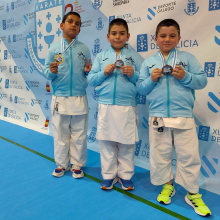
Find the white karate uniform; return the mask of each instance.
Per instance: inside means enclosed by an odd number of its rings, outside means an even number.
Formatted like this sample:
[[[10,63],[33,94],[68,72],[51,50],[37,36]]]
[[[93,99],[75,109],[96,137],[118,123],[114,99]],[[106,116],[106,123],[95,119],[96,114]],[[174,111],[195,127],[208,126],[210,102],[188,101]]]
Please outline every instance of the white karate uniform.
[[[138,127],[137,107],[129,106],[123,106],[111,105],[99,104],[98,108],[98,112],[97,133],[96,137],[99,141],[102,171],[102,175],[104,179],[112,179],[118,176],[123,179],[130,180],[134,173],[134,156],[135,144],[138,140]]]
[[[201,164],[198,147],[198,139],[196,131],[196,125],[193,118],[157,118],[158,126],[153,125],[154,118],[149,117],[149,122],[150,157],[150,170],[151,180],[152,184],[157,185],[161,185],[166,183],[173,179],[172,164],[172,155],[173,147],[175,148],[177,161],[176,167],[176,171],[175,182],[181,185],[188,191],[192,193],[198,193],[199,189],[199,183],[198,181]]]
[[[59,97],[53,96],[51,104],[52,118],[52,125],[54,137],[54,152],[55,160],[56,164],[61,166],[66,169],[69,165],[69,163],[77,165],[81,167],[85,166],[86,162],[87,150],[87,143],[86,139],[87,135],[88,119],[88,105],[87,96],[79,96],[63,97]]]

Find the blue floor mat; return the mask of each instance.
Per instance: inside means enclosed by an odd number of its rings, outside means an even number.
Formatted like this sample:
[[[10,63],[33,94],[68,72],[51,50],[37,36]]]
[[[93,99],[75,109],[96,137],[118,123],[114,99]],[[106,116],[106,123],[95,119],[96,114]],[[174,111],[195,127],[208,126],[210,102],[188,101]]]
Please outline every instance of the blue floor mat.
[[[80,179],[75,179],[71,176],[71,172],[68,170],[62,178],[56,178],[51,175],[56,166],[53,160],[53,138],[49,136],[12,124],[0,120],[0,159],[3,167],[0,171],[1,180],[0,183],[0,206],[2,211],[0,213],[0,219],[103,219],[185,219],[203,219],[203,217],[196,215],[192,208],[185,203],[184,198],[186,191],[180,185],[175,185],[177,193],[172,199],[172,204],[163,206],[156,202],[156,198],[162,187],[155,187],[150,182],[150,178],[149,171],[138,167],[135,168],[135,174],[132,179],[136,188],[129,193],[122,191],[119,182],[114,189],[106,192],[100,189],[101,173],[99,154],[88,149],[88,157],[87,164],[84,170],[87,177]],[[204,200],[214,214],[206,219],[220,219],[220,196],[210,192],[200,189]]]

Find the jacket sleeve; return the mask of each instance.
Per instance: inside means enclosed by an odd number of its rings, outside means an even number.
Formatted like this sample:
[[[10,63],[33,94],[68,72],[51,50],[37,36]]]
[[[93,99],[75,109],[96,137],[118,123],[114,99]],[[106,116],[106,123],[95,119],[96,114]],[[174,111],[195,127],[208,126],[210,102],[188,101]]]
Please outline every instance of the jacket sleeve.
[[[136,59],[134,72],[133,76],[129,78],[128,76],[128,78],[132,83],[136,84],[139,77],[140,73],[141,66],[143,62],[143,58],[136,52],[137,54]]]
[[[143,62],[141,67],[140,74],[137,84],[137,92],[142,95],[146,95],[150,93],[152,91],[156,84],[156,82],[153,82],[151,78],[151,76],[149,72],[149,69],[146,63],[147,62]]]
[[[102,83],[107,77],[105,76],[103,71],[101,71],[100,58],[98,53],[95,59],[91,70],[88,75],[87,80],[88,84],[91,86],[97,86],[102,84]]]
[[[207,78],[206,74],[202,68],[196,57],[194,55],[190,54],[188,65],[188,71],[186,71],[185,77],[181,80],[179,81],[186,87],[192,89],[198,89],[196,90],[203,89],[207,84]]]
[[[45,65],[44,69],[43,74],[44,77],[49,80],[53,80],[57,75],[57,74],[52,73],[49,68],[50,63],[54,62],[54,56],[49,49],[45,60]]]

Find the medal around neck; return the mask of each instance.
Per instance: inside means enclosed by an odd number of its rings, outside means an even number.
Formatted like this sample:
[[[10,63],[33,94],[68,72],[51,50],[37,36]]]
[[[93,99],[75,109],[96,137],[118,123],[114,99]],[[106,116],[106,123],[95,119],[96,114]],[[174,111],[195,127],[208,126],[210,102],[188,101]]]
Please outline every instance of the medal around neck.
[[[167,75],[166,76],[171,74],[173,71],[173,70],[172,66],[168,65],[165,65],[162,69],[162,71],[163,75]]]
[[[124,62],[121,60],[116,60],[115,63],[115,65],[117,69],[121,69],[124,65]]]
[[[54,59],[55,62],[59,64],[61,64],[63,61],[63,56],[61,54],[57,54]]]

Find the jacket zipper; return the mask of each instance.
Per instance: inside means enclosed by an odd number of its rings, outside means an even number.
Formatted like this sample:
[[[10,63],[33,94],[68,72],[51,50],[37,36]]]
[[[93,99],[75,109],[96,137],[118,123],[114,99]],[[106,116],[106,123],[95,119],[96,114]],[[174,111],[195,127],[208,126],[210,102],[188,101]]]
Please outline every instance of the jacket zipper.
[[[115,77],[114,87],[113,100],[113,105],[115,105],[116,93],[116,88],[117,80],[118,70],[116,70]]]
[[[70,96],[72,96],[72,75],[73,71],[72,66],[72,49],[70,46],[70,55],[71,59],[70,60],[71,64],[71,68],[70,81]]]

